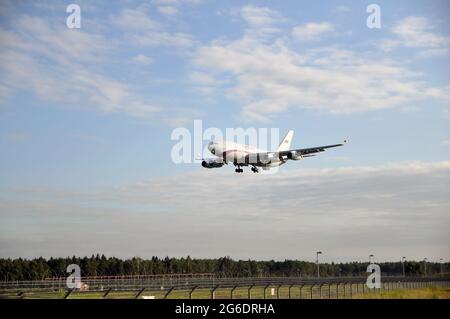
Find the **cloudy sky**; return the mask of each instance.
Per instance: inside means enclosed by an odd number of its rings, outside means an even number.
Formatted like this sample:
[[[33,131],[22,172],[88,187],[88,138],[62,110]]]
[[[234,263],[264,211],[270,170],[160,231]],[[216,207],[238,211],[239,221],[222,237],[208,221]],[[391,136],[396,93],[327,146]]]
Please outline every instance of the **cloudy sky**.
[[[448,1],[376,1],[381,9],[381,29],[367,28],[366,1],[328,1],[313,5],[300,1],[257,1],[153,0],[145,1],[77,1],[81,8],[81,29],[67,29],[66,1],[0,1],[0,257],[62,256],[101,253],[123,257],[177,256],[276,259],[293,258],[313,260],[315,250],[322,250],[324,261],[366,260],[371,253],[381,260],[450,258],[450,26]],[[295,148],[334,143],[350,136],[350,142],[345,148],[333,149],[317,157],[283,166],[275,175],[235,174],[232,167],[206,171],[198,163],[176,164],[171,161],[172,131],[179,126],[192,130],[195,118],[203,121],[203,128],[278,128],[281,134],[295,129]]]

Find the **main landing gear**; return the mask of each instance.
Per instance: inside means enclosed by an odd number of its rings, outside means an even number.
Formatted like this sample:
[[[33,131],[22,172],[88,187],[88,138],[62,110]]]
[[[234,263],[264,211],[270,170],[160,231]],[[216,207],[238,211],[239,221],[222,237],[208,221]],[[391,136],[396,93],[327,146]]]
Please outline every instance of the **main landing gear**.
[[[236,164],[234,165],[238,167],[235,170],[236,173],[243,173],[243,170],[240,165]],[[252,165],[251,171],[254,173],[258,173],[259,171],[257,167],[253,166]]]

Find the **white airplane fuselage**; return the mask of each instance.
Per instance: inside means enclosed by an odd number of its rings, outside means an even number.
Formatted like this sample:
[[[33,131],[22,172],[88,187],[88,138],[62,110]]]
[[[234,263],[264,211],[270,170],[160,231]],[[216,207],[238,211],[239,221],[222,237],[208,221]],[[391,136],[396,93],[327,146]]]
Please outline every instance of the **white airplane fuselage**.
[[[245,166],[250,165],[266,168],[279,166],[287,162],[266,150],[257,148],[249,145],[227,141],[213,141],[208,144],[208,150],[214,155],[222,159],[225,164],[233,163]],[[268,156],[257,156],[257,154],[264,154],[265,152]]]

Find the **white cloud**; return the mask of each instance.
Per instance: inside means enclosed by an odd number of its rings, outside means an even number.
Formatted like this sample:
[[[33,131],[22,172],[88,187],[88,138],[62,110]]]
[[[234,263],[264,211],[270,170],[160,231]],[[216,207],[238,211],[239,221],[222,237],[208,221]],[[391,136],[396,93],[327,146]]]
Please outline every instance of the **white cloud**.
[[[371,57],[363,53],[331,47],[292,49],[292,45],[285,36],[257,37],[252,27],[246,30],[240,39],[229,41],[214,41],[209,45],[200,46],[193,60],[194,65],[203,72],[209,72],[215,77],[227,78],[227,85],[219,86],[227,97],[243,104],[242,114],[244,118],[259,121],[268,121],[272,115],[294,107],[341,114],[392,108],[400,108],[428,98],[450,101],[450,94],[448,88],[428,86],[422,79],[422,75],[411,71],[402,65],[402,61],[396,61]],[[303,28],[305,38],[312,39],[312,34],[318,35],[319,30],[330,30],[330,26],[325,25],[319,28]]]
[[[200,47],[193,63],[202,69],[221,76],[230,76],[233,80],[233,85],[227,90],[228,96],[244,104],[243,115],[256,120],[268,120],[267,116],[294,107],[326,111],[333,113],[349,113],[398,107],[428,97],[449,98],[444,88],[429,88],[419,81],[414,73],[390,61],[368,59],[354,52],[332,49],[317,51],[311,50],[300,53],[291,50],[281,42],[269,45],[258,43],[249,45],[238,40],[223,45],[216,44]]]
[[[338,168],[281,170],[275,175],[242,174],[239,178],[239,187],[235,188],[237,176],[231,169],[205,170],[201,168],[196,172],[170,177],[163,177],[123,186],[93,191],[59,191],[48,189],[2,189],[2,194],[13,194],[17,200],[0,200],[1,237],[0,256],[18,255],[25,256],[33,255],[90,254],[94,249],[120,256],[139,255],[146,257],[148,253],[162,255],[187,255],[210,257],[228,255],[239,258],[309,258],[312,250],[322,247],[332,259],[358,259],[366,255],[368,246],[380,258],[390,259],[398,257],[400,252],[413,259],[428,256],[448,257],[450,193],[450,161],[438,162],[400,162],[377,166],[359,166]],[[81,228],[83,233],[82,239],[77,237]],[[96,242],[96,247],[92,248],[91,242]]]
[[[386,51],[390,51],[398,47],[414,48],[423,50],[418,54],[424,57],[428,57],[440,55],[447,55],[450,51],[450,37],[440,35],[434,32],[435,26],[427,19],[423,17],[410,16],[403,19],[392,27],[391,32],[397,37],[393,39],[386,39],[381,42],[380,47]]]
[[[179,7],[183,5],[190,5],[199,4],[203,2],[203,0],[152,0],[152,4],[155,5],[159,13],[160,13],[167,16],[171,16],[175,15],[180,12],[179,11]]]
[[[11,89],[6,86],[2,84],[0,84],[0,101],[1,101],[5,100],[9,95],[10,97],[11,91]]]
[[[84,62],[89,61],[99,61],[99,55],[103,55],[114,44],[106,40],[103,36],[94,32],[84,32],[80,30],[71,30],[67,28],[58,28],[48,22],[42,18],[21,14],[16,17],[13,22],[10,31],[4,28],[0,28],[0,39],[4,45],[2,49],[6,50],[8,49],[19,50],[23,52],[39,54],[45,55],[60,62],[67,62],[71,60],[75,60]]]
[[[292,34],[295,39],[301,41],[307,41],[316,40],[320,38],[323,34],[332,32],[334,30],[334,26],[330,23],[324,22],[318,23],[313,22],[294,27],[292,31]]]
[[[428,49],[420,51],[418,54],[419,57],[424,58],[431,58],[435,57],[442,56],[450,55],[450,47],[448,48],[429,49]]]
[[[428,47],[435,48],[444,46],[450,44],[450,38],[448,37],[441,36],[430,31],[434,29],[434,28],[429,22],[426,18],[410,16],[404,19],[397,24],[392,28],[392,32],[403,40],[402,44],[408,47]]]
[[[219,83],[221,82],[212,75],[208,73],[202,72],[192,72],[189,76],[190,81],[200,85],[211,86]]]
[[[152,3],[156,5],[172,5],[189,4],[199,4],[205,1],[203,0],[152,0]]]
[[[114,44],[102,35],[94,32],[86,32],[82,30],[70,30],[66,28],[57,28],[44,19],[25,15],[21,15],[14,22],[14,31],[0,29],[0,38],[3,46],[0,52],[0,70],[3,75],[0,81],[0,85],[10,93],[18,90],[31,91],[43,100],[80,104],[84,107],[95,107],[104,112],[120,112],[139,117],[148,116],[162,109],[139,96],[129,84],[108,77],[101,72],[101,64],[109,60],[109,52],[114,48]]]
[[[152,63],[153,63],[153,59],[150,57],[142,54],[138,54],[132,58],[132,62],[136,64],[144,65],[148,65]]]
[[[140,30],[144,32],[152,30],[157,30],[161,29],[160,23],[151,18],[144,10],[140,9],[124,9],[119,16],[112,17],[115,24],[120,27],[125,29]]]
[[[266,7],[259,7],[252,5],[246,5],[240,9],[240,13],[243,19],[252,27],[269,27],[280,22],[283,18],[279,13]]]
[[[2,45],[0,51],[0,100],[4,101],[11,96],[20,92],[30,92],[42,101],[48,101],[63,106],[76,106],[84,110],[92,109],[107,113],[119,113],[146,119],[158,119],[160,123],[170,125],[184,122],[194,114],[193,107],[188,106],[181,108],[169,102],[163,107],[156,101],[142,93],[144,84],[139,81],[129,81],[129,72],[125,73],[120,79],[111,75],[110,63],[118,63],[117,67],[126,67],[127,62],[142,65],[152,63],[152,58],[142,53],[140,46],[169,46],[184,47],[191,46],[196,42],[191,35],[168,31],[166,26],[156,21],[148,13],[148,6],[143,5],[136,9],[125,9],[119,12],[115,18],[112,16],[100,21],[117,28],[118,36],[111,38],[108,30],[102,28],[88,27],[88,22],[83,23],[85,27],[79,30],[72,30],[56,25],[62,21],[12,12],[14,18],[0,27],[0,41]],[[128,61],[123,61],[123,56],[119,58],[125,46],[129,52],[137,54]],[[130,76],[142,76],[136,72]]]
[[[166,46],[187,47],[192,46],[196,43],[194,37],[188,34],[181,32],[170,32],[160,23],[151,18],[146,9],[124,9],[117,18],[113,18],[115,25],[121,29],[125,34],[126,38],[130,40],[134,45],[143,46]]]
[[[175,33],[161,32],[156,32],[152,33],[146,32],[145,33],[135,34],[130,35],[130,39],[138,46],[166,46],[185,47],[189,47],[195,45],[195,39],[191,35],[184,33],[179,32]]]
[[[152,3],[156,5],[175,5],[180,3],[182,1],[178,0],[152,0]]]
[[[217,87],[222,84],[226,83],[226,80],[222,78],[220,79],[209,73],[203,72],[194,71],[189,74],[188,78],[190,82],[194,85],[193,91],[209,97],[214,96],[217,92]]]
[[[160,13],[166,15],[174,15],[178,13],[178,9],[176,7],[172,6],[161,6],[157,8]]]

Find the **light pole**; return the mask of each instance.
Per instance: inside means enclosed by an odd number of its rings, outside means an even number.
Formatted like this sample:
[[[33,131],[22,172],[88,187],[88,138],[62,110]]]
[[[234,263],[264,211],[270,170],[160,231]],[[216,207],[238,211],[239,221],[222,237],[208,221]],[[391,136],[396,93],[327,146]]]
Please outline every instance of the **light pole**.
[[[443,260],[444,259],[440,258],[440,270],[441,278],[443,275]]]
[[[407,257],[402,257],[402,263],[403,277],[405,277],[405,263],[404,265],[406,258]]]
[[[375,255],[371,254],[369,256],[369,264],[372,264],[372,259],[374,256]]]
[[[424,276],[428,275],[427,274],[427,267],[426,269],[427,258],[424,258]]]
[[[319,280],[320,277],[319,262],[319,254],[323,254],[322,253],[321,251],[317,251],[316,253],[316,257],[317,271],[317,276]]]

